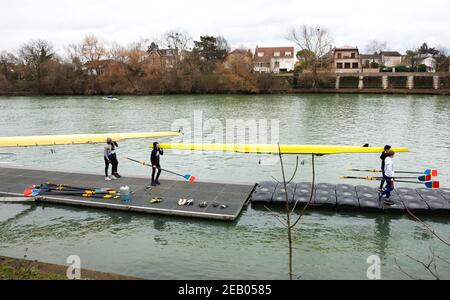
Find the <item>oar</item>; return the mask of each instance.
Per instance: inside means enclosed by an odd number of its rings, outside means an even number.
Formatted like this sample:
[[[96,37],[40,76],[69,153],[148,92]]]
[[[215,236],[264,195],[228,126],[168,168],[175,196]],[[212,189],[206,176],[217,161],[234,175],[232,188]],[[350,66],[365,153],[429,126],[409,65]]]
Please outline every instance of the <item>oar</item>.
[[[79,190],[81,191],[69,191],[49,190],[42,190],[41,189],[40,194],[45,195],[49,194],[52,195],[99,195],[115,195],[120,193],[116,191],[106,191],[102,192],[88,191],[90,190],[85,191]]]
[[[404,180],[395,180],[395,182],[404,183],[416,184],[420,184],[425,185],[426,188],[431,189],[439,189],[440,187],[440,182],[436,181],[424,182],[408,181]],[[356,177],[348,176],[344,176],[340,178],[343,179],[356,179],[363,180],[376,181],[380,181],[384,179],[380,177],[369,177],[371,176],[363,177]]]
[[[115,189],[109,188],[100,188],[102,189],[95,188],[77,187],[59,184],[58,185],[56,184],[46,183],[40,186],[42,187],[42,188],[54,190],[74,190],[79,191],[77,190],[86,191],[94,191],[97,193],[106,192],[114,190]]]
[[[427,182],[432,181],[432,176],[430,175],[422,175],[424,176],[414,177],[395,177],[395,180],[400,179],[416,179],[420,181],[421,182]]]
[[[38,189],[35,187],[29,187],[27,188],[23,191],[23,195],[26,197],[32,197],[36,196],[40,194],[40,189]]]
[[[112,198],[118,196],[120,193],[114,190],[100,192],[90,191],[62,191],[56,190],[50,191],[45,189],[41,189],[36,187],[28,187],[23,192],[24,197],[35,197],[41,195],[49,195],[72,196],[92,197],[105,198]]]
[[[432,169],[428,169],[423,172],[419,172],[401,171],[396,171],[396,173],[401,174],[414,174],[421,175],[425,174],[426,175],[430,175],[434,177],[438,176],[439,173],[438,170]],[[362,172],[377,173],[381,173],[384,171],[380,170],[369,170],[353,169],[349,169],[349,171],[356,172]]]
[[[427,182],[432,181],[432,176],[430,175],[422,175],[424,176],[414,177],[394,177],[395,180],[400,179],[416,179],[421,182]],[[374,178],[371,180],[383,180],[383,177],[347,177],[344,179],[361,179]]]
[[[195,182],[197,178],[195,176],[188,174],[184,175],[171,171],[164,169],[161,168],[160,170],[164,171],[171,174],[182,177],[186,180],[190,182],[190,183],[194,183]],[[152,165],[142,161],[140,161],[126,157],[125,159],[129,160],[136,163],[141,164],[148,167],[153,167]]]

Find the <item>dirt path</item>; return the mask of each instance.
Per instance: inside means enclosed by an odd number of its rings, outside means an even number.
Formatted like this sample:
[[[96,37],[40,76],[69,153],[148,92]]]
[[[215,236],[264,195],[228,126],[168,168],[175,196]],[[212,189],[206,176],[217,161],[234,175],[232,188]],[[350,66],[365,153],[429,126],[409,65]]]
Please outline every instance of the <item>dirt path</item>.
[[[66,274],[67,270],[67,266],[51,264],[33,261],[0,256],[0,280],[67,280]],[[125,276],[116,274],[99,272],[90,270],[82,269],[81,274],[82,280],[139,280],[140,278]]]

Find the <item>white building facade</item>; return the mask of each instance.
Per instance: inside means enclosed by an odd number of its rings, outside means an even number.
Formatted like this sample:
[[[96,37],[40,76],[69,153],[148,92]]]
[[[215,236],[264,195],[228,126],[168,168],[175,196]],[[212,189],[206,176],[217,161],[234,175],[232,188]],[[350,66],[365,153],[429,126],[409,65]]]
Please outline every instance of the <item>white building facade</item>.
[[[295,66],[296,59],[295,58],[294,47],[257,47],[254,56],[254,71],[260,73],[271,73],[290,72],[294,70]]]

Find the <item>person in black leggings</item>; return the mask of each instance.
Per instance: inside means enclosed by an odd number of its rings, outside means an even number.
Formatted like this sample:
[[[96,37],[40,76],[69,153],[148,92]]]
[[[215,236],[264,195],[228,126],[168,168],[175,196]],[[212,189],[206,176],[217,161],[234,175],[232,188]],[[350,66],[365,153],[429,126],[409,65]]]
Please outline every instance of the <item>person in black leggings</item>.
[[[104,150],[105,174],[105,180],[109,181],[110,180],[115,180],[122,177],[118,174],[118,164],[119,164],[116,153],[116,149],[118,146],[117,142],[114,142],[111,138],[107,138],[107,143]],[[109,167],[110,163],[112,166],[112,175],[108,176]]]
[[[381,155],[380,158],[382,162],[381,165],[381,169],[383,173],[383,180],[381,180],[379,191],[383,191],[384,186],[386,182],[385,177],[385,161],[388,156],[387,157],[387,152],[391,150],[392,147],[390,145],[386,145],[384,149],[384,151]]]
[[[159,178],[162,172],[160,162],[160,156],[164,154],[164,150],[160,148],[159,143],[155,142],[153,145],[153,149],[151,154],[152,174],[152,179],[151,186],[155,186],[160,185]],[[157,175],[156,173],[157,169],[158,170]],[[155,174],[156,175],[156,179],[155,176]]]

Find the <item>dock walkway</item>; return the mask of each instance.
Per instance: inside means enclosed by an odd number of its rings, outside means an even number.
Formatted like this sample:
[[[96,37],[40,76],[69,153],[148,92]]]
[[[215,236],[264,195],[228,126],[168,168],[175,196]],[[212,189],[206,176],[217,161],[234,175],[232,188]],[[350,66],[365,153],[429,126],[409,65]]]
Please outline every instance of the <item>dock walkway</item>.
[[[185,217],[232,221],[238,218],[244,206],[249,200],[256,185],[201,182],[192,183],[173,180],[161,180],[161,186],[148,189],[149,178],[130,177],[108,182],[102,176],[90,174],[70,173],[55,171],[44,171],[28,169],[6,168],[1,167],[0,172],[0,194],[8,196],[20,196],[27,187],[46,183],[61,184],[82,187],[109,188],[120,189],[121,186],[129,186],[133,193],[131,203],[124,203],[119,199],[103,199],[56,195],[45,195],[36,197],[33,201],[50,203],[129,211]],[[178,206],[179,198],[194,200],[194,204],[190,206]],[[161,197],[161,203],[151,204],[150,200],[157,197]],[[202,208],[198,205],[203,202],[207,202],[207,207]]]

